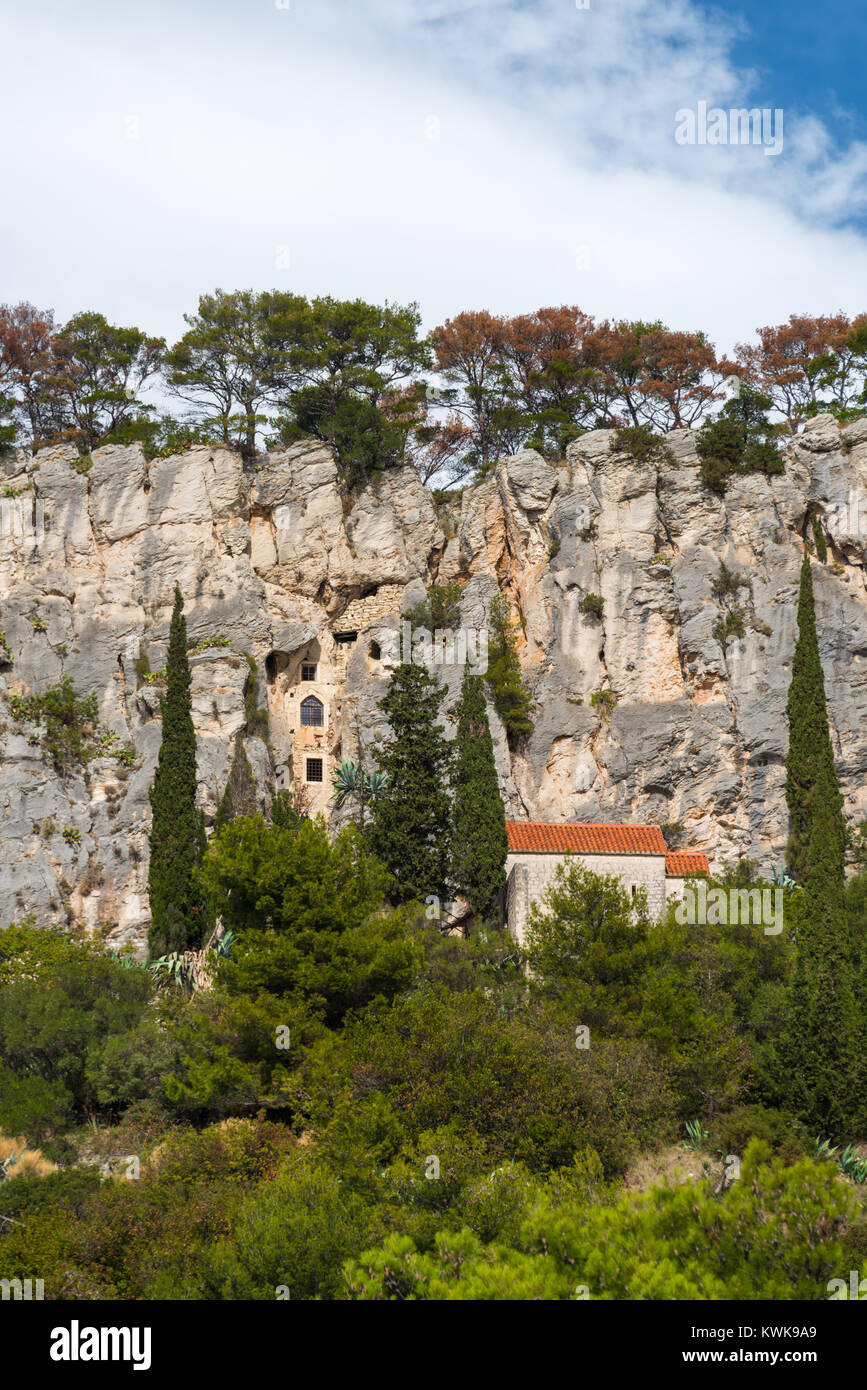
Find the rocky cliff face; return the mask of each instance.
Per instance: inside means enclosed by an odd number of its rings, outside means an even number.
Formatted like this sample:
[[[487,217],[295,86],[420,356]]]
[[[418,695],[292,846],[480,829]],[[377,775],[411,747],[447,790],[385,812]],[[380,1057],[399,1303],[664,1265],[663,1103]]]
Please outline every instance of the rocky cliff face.
[[[535,732],[524,749],[511,755],[495,715],[491,719],[506,809],[514,818],[683,823],[685,844],[707,850],[714,863],[749,853],[770,868],[781,861],[787,830],[784,790],[785,708],[796,629],[797,586],[803,536],[816,513],[831,539],[826,564],[816,566],[817,609],[833,737],[848,816],[867,816],[867,418],[841,431],[832,417],[820,416],[787,445],[785,477],[734,479],[723,501],[700,487],[693,433],[668,435],[675,462],[659,465],[613,452],[611,431],[595,431],[571,445],[566,462],[554,467],[530,451],[503,462],[486,481],[465,491],[459,505],[438,507],[410,469],[384,475],[353,500],[342,497],[332,456],[317,444],[300,444],[247,470],[231,451],[203,449],[148,464],[136,447],[99,449],[87,474],[74,469],[71,449],[0,459],[0,623],[9,651],[0,650],[0,925],[32,912],[40,919],[112,924],[112,941],[145,941],[149,790],[159,745],[159,682],[142,678],[163,666],[174,583],[184,593],[190,640],[225,639],[191,656],[201,802],[211,821],[228,776],[234,743],[255,707],[268,708],[271,724],[246,738],[246,751],[263,807],[276,788],[323,774],[307,786],[313,808],[328,808],[331,767],[382,735],[380,711],[400,618],[431,582],[462,581],[462,624],[481,630],[490,596],[508,593],[523,621],[522,663],[537,703]],[[64,778],[54,772],[30,727],[14,718],[9,697],[41,690],[65,677],[99,698],[100,724],[136,750],[129,769],[108,752]],[[722,643],[719,623],[733,603],[743,611],[745,636]],[[722,561],[745,582],[727,599],[713,593]],[[311,695],[322,706],[322,723],[303,724],[300,704]],[[602,618],[580,611],[588,593],[604,599]],[[455,696],[462,671],[454,664],[438,671]],[[598,691],[611,691],[617,702],[591,702]]]

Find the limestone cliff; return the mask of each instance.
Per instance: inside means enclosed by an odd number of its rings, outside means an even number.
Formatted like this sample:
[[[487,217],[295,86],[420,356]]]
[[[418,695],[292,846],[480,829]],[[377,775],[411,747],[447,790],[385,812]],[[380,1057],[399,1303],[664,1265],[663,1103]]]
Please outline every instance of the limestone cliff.
[[[507,592],[522,619],[522,663],[537,703],[535,731],[525,749],[511,756],[497,718],[491,718],[506,810],[517,818],[683,823],[688,844],[706,850],[714,863],[748,853],[770,867],[780,863],[787,831],[784,791],[785,708],[795,636],[798,568],[811,513],[822,517],[830,542],[826,563],[815,568],[819,631],[837,762],[850,820],[867,816],[867,418],[841,431],[830,416],[819,416],[785,446],[786,476],[735,478],[722,500],[699,485],[694,433],[682,430],[665,437],[676,461],[657,465],[613,452],[611,431],[588,433],[556,467],[529,451],[505,461],[454,505],[437,506],[410,469],[384,474],[353,500],[342,495],[332,455],[318,444],[299,444],[247,468],[234,452],[203,448],[148,464],[137,447],[98,449],[86,474],[64,448],[0,459],[0,623],[9,651],[0,650],[0,925],[23,916],[114,924],[113,941],[145,940],[149,790],[159,743],[159,682],[142,678],[163,666],[174,584],[184,593],[190,639],[226,639],[191,656],[201,803],[212,820],[227,778],[235,740],[254,707],[269,707],[269,737],[247,736],[246,749],[261,801],[321,763],[323,782],[308,784],[313,808],[329,806],[330,768],[382,734],[378,702],[389,674],[388,635],[430,582],[463,582],[462,624],[479,630],[493,592]],[[124,768],[108,753],[66,779],[56,775],[28,728],[13,717],[8,697],[40,690],[64,677],[98,696],[101,725],[137,750],[134,767]],[[746,636],[722,645],[719,624],[727,601],[743,610]],[[747,582],[728,601],[713,594],[721,562]],[[323,709],[321,724],[301,722],[300,702],[313,696]],[[580,611],[590,593],[605,599],[602,618]],[[453,665],[439,670],[454,695],[462,673]],[[590,701],[600,689],[614,692],[613,710]]]

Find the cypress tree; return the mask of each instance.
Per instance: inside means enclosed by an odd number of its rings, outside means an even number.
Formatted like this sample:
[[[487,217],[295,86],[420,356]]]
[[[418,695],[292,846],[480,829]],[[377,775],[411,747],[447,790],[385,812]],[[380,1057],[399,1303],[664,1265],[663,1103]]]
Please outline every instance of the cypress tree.
[[[815,802],[808,849],[804,912],[798,928],[794,976],[790,988],[783,1056],[787,1077],[787,1106],[801,1118],[827,1132],[840,1134],[852,1129],[859,1106],[859,1026],[850,937],[845,907],[843,858],[830,799],[820,793]]]
[[[787,759],[786,794],[791,821],[791,832],[787,850],[787,868],[797,883],[804,884],[806,880],[809,841],[816,800],[822,787],[827,800],[829,813],[842,855],[846,838],[842,799],[837,782],[828,721],[823,675],[819,654],[810,556],[805,549],[801,573],[798,613],[799,634],[795,650],[787,708],[789,731],[789,747]]]
[[[481,677],[466,668],[457,709],[457,726],[453,780],[454,797],[452,814],[453,842],[452,876],[455,887],[466,899],[475,916],[489,920],[497,910],[505,885],[505,864],[508,848],[504,809],[499,787]]]
[[[838,1134],[853,1124],[858,1104],[859,1033],[851,939],[846,912],[844,859],[845,825],[830,736],[822,670],[819,656],[810,560],[805,551],[801,575],[799,607],[799,631],[787,708],[790,732],[786,789],[792,824],[788,855],[790,871],[804,886],[804,906],[797,934],[795,964],[782,1049],[788,1107],[806,1121]]]
[[[377,768],[388,777],[383,791],[373,800],[370,833],[372,848],[397,881],[391,896],[400,903],[432,896],[445,900],[450,856],[450,807],[446,786],[452,751],[437,721],[445,691],[423,666],[403,663],[394,670],[387,694],[378,706],[386,713],[393,733],[393,740],[376,751]]]
[[[152,958],[200,944],[205,925],[203,905],[194,883],[194,871],[201,860],[205,842],[203,815],[196,808],[196,736],[192,720],[190,692],[191,676],[187,652],[187,637],[181,592],[176,585],[166,670],[167,686],[162,702],[162,739],[155,778],[150,794],[152,818],[148,888],[152,915],[149,943]]]

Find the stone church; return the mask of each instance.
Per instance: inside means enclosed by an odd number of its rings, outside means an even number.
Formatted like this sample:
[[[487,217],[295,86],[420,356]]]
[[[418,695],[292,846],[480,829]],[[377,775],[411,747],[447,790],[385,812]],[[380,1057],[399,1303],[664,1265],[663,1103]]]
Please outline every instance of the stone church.
[[[587,868],[597,874],[619,877],[633,897],[641,887],[646,889],[651,916],[661,916],[669,899],[682,896],[685,878],[693,875],[709,873],[708,859],[703,852],[668,852],[659,826],[645,826],[507,821],[509,851],[506,862],[507,886],[507,922],[509,930],[519,943],[523,943],[530,903],[539,898],[554,878],[558,867],[573,855]]]

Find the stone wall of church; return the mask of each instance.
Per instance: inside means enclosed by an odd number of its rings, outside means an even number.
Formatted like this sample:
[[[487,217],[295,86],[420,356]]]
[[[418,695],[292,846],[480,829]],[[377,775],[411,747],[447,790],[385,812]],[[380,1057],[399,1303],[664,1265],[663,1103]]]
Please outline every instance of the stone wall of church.
[[[628,855],[606,854],[571,855],[563,854],[513,853],[508,855],[506,863],[507,883],[507,922],[509,930],[519,943],[523,943],[530,904],[539,899],[555,876],[558,866],[575,858],[595,874],[619,877],[629,893],[642,887],[646,889],[649,911],[653,917],[662,916],[666,903],[665,855]]]

